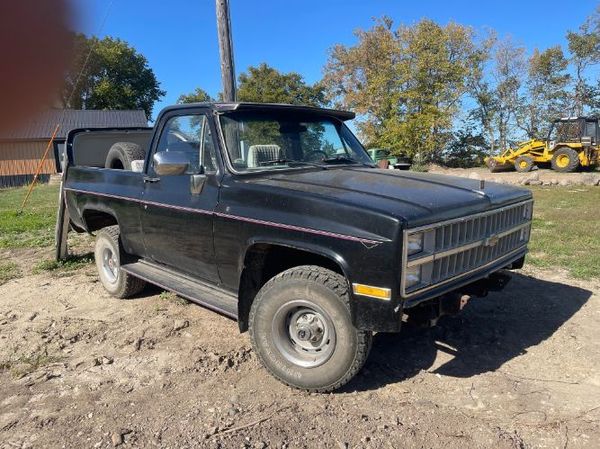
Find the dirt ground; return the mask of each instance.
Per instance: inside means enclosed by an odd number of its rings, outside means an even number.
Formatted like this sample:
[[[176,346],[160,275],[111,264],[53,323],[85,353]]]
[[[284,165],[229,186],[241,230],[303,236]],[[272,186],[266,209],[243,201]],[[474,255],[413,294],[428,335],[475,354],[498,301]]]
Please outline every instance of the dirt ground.
[[[238,334],[237,323],[150,287],[133,300],[119,300],[109,297],[98,282],[92,264],[75,272],[32,274],[29,269],[41,257],[50,257],[50,250],[4,250],[0,255],[19,262],[25,276],[0,286],[0,448],[104,448],[108,447],[219,448],[355,448],[597,448],[600,444],[600,282],[578,282],[562,273],[527,270],[515,273],[506,291],[471,301],[460,316],[443,319],[437,329],[407,329],[401,334],[376,334],[370,358],[361,373],[344,390],[328,395],[302,393],[280,384],[261,368],[246,336]]]

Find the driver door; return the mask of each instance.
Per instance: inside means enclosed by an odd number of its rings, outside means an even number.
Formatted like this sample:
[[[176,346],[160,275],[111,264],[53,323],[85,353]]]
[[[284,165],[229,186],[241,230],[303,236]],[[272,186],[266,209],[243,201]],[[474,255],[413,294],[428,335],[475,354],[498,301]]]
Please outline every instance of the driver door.
[[[158,141],[154,143],[146,172],[141,207],[143,238],[147,257],[156,262],[165,265],[183,273],[215,283],[219,283],[218,271],[215,262],[213,239],[213,212],[218,201],[219,175],[214,137],[215,133],[210,119],[203,112],[191,113],[187,111],[185,115],[179,114],[166,115],[162,121],[162,129]],[[155,154],[170,151],[186,154],[189,161],[188,169],[183,174],[159,175],[155,169]]]

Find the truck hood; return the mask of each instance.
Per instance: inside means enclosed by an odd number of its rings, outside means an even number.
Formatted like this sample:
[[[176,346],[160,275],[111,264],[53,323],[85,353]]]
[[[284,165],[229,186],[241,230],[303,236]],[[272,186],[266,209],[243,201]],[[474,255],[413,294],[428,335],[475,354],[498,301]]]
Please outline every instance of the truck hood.
[[[327,170],[292,172],[273,174],[250,181],[279,189],[291,190],[329,198],[336,203],[345,203],[391,215],[405,222],[408,227],[413,227],[481,212],[531,198],[531,194],[528,190],[486,181],[482,190],[479,180],[442,175],[391,170],[345,167],[337,167]],[[334,205],[331,212],[335,211]]]

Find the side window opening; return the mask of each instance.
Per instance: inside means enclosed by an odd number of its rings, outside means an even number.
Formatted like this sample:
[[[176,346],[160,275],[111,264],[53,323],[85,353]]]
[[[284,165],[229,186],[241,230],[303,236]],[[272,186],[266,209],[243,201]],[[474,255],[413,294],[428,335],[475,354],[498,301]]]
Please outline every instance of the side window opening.
[[[169,119],[162,130],[160,139],[156,148],[155,152],[163,152],[176,151],[185,153],[190,163],[189,168],[186,174],[196,174],[200,172],[202,166],[207,173],[216,172],[216,158],[214,142],[207,117],[203,114],[188,115],[176,116]]]

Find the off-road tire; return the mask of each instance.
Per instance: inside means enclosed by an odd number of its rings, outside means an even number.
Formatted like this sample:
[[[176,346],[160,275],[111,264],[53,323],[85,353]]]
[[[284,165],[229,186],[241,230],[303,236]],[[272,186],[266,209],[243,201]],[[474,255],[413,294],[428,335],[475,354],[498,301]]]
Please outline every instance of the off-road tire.
[[[272,278],[263,286],[254,299],[249,316],[249,332],[254,349],[259,359],[268,371],[276,378],[287,385],[300,389],[315,392],[328,392],[338,389],[352,379],[363,366],[368,356],[372,342],[372,333],[368,331],[360,331],[354,327],[351,320],[349,287],[344,277],[332,271],[316,266],[299,266],[285,271]],[[275,320],[279,311],[294,300],[307,301],[319,307],[328,317],[333,325],[335,334],[335,344],[328,359],[320,365],[311,367],[303,367],[290,361],[276,345]]]
[[[533,159],[527,156],[520,156],[515,159],[514,165],[517,172],[521,172],[523,173],[531,171],[534,166],[534,162]]]
[[[146,155],[144,150],[137,144],[129,142],[118,142],[113,144],[108,153],[105,163],[105,168],[132,170],[132,161],[137,160],[144,160]]]
[[[121,263],[128,260],[128,256],[124,251],[120,239],[119,226],[111,226],[102,229],[97,233],[94,254],[100,281],[105,289],[113,296],[119,298],[128,298],[138,293],[144,288],[146,282],[129,274],[120,269]],[[116,269],[117,273],[115,279],[111,279],[105,270],[104,261],[105,250],[110,251],[116,262]]]
[[[553,170],[560,172],[573,172],[577,170],[580,164],[579,157],[578,153],[574,150],[567,147],[563,147],[556,150],[552,158],[551,165]],[[568,158],[568,163],[565,165],[559,163],[559,160],[566,157]]]

